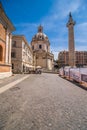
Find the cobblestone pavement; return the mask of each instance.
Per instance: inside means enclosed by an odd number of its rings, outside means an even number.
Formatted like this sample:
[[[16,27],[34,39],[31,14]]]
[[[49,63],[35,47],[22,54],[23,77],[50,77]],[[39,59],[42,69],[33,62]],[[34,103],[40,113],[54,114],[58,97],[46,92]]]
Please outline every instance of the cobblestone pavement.
[[[87,130],[87,91],[86,91],[67,81],[59,77],[58,75],[54,74],[45,74],[37,75],[39,74],[35,75],[30,75],[30,77],[26,79],[12,88],[5,92],[0,95],[0,130]]]
[[[16,81],[16,80],[21,78],[27,75],[25,74],[13,74],[12,76],[2,79],[0,79],[0,87],[1,87],[11,82]]]

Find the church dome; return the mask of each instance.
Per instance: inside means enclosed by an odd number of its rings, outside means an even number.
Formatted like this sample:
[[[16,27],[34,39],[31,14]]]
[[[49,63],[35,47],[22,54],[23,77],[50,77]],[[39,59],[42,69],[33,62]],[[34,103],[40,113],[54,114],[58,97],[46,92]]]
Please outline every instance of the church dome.
[[[32,39],[31,43],[32,49],[33,51],[37,51],[42,52],[40,51],[44,52],[42,51],[46,52],[50,52],[50,43],[48,37],[47,38],[46,34],[43,33],[43,27],[40,25],[38,28],[38,32],[36,33]]]
[[[46,34],[43,33],[43,27],[40,25],[38,28],[38,33],[34,35],[34,38],[33,36],[32,41],[48,41],[49,43],[49,40]]]

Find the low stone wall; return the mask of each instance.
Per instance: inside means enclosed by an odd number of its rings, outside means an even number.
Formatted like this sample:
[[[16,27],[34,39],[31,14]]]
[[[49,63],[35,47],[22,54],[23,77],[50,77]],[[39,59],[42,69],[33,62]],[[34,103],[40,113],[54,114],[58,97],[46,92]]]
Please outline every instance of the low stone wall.
[[[53,69],[53,71],[47,70],[42,70],[43,73],[49,73],[58,74],[58,71],[54,71]]]

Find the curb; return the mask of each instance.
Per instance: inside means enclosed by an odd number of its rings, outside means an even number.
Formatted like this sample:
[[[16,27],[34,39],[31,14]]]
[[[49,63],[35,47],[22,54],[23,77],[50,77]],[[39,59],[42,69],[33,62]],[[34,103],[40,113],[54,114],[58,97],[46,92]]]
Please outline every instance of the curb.
[[[87,87],[82,85],[83,84],[78,83],[78,82],[67,79],[64,77],[58,76],[60,77],[76,85],[76,86],[81,88],[87,91]]]

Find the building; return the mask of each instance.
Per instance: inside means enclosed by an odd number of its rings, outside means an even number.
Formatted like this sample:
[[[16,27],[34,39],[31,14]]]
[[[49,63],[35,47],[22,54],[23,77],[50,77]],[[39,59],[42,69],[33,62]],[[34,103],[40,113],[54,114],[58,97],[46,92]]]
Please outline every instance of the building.
[[[75,62],[76,66],[79,66],[77,67],[82,66],[87,66],[87,51],[75,51]]]
[[[68,28],[68,32],[69,44],[68,43],[69,49],[68,48],[69,53],[69,66],[73,67],[74,65],[75,67],[75,51],[74,38],[74,27],[75,23],[72,17],[71,12],[69,15],[69,19],[67,25],[66,25]]]
[[[48,38],[43,32],[43,28],[41,25],[38,27],[38,31],[36,35],[34,35],[33,39],[32,37],[31,46],[33,51],[34,57],[35,55],[34,65],[36,66],[40,66],[44,69],[48,70],[52,70],[53,68],[54,55],[51,53],[50,52],[50,43]]]
[[[29,71],[33,66],[33,53],[31,48],[23,35],[13,35],[12,38],[12,50],[11,54],[12,60],[12,71],[15,73],[25,73],[29,72]]]
[[[15,29],[13,25],[9,19],[4,11],[4,10],[1,3],[0,4],[0,78],[8,77],[12,75],[11,62],[11,46],[12,34],[11,34],[14,29]]]
[[[60,53],[59,51],[58,58],[58,63],[60,67],[67,66],[69,66],[69,52],[67,51],[61,51]]]
[[[75,51],[75,65],[78,67],[83,66],[87,66],[87,51]],[[59,65],[62,66],[69,66],[69,51],[61,51],[58,56]]]

